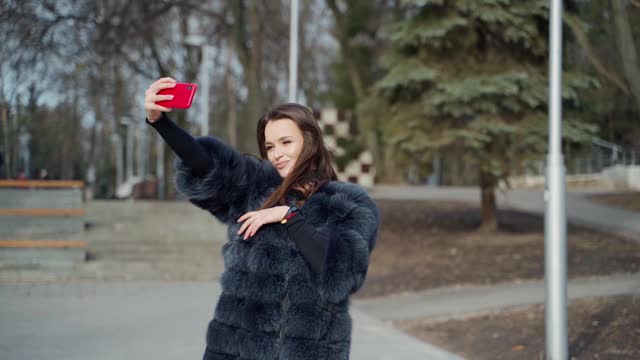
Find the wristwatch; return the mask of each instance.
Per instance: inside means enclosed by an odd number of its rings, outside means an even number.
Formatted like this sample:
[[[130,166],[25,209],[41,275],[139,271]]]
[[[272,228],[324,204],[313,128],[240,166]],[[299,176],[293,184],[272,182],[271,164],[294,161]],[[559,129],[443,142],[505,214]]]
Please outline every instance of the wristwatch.
[[[288,210],[283,219],[282,221],[281,219],[281,224],[286,224],[287,220],[295,215],[295,214],[298,210],[296,206],[291,206]]]

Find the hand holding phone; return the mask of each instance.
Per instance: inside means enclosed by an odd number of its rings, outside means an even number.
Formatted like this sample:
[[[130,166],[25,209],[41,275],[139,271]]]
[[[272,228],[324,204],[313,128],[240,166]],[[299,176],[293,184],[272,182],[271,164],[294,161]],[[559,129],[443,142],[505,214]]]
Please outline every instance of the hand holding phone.
[[[185,109],[190,107],[197,89],[197,85],[192,83],[178,83],[174,78],[166,77],[158,80],[151,85],[145,92],[145,108],[149,122],[155,122],[160,118],[163,112],[170,112],[174,108],[178,108]]]
[[[190,107],[191,105],[197,89],[197,85],[193,83],[175,83],[175,87],[162,89],[156,94],[161,95],[173,95],[173,99],[167,100],[158,101],[155,103],[163,107],[172,108],[176,108],[185,109]]]

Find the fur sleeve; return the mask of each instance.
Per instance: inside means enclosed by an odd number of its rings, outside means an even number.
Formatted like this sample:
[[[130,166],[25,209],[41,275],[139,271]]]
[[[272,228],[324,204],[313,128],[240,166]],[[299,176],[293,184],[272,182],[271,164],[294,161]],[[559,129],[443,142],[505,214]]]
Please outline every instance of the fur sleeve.
[[[324,271],[318,274],[312,274],[321,295],[328,301],[337,302],[344,300],[347,296],[355,292],[363,285],[368,269],[370,254],[376,243],[380,220],[379,209],[363,188],[357,185],[348,183],[341,183],[341,190],[329,196],[327,209],[328,213],[327,222],[317,230],[329,241]]]
[[[259,205],[251,203],[258,200],[259,195],[264,193],[271,187],[275,187],[281,182],[281,178],[274,166],[267,161],[248,155],[242,154],[216,137],[206,136],[196,138],[212,159],[211,166],[202,176],[196,176],[179,158],[175,162],[175,176],[174,180],[177,190],[195,205],[210,212],[223,223],[230,224],[243,214],[250,211],[250,207]]]

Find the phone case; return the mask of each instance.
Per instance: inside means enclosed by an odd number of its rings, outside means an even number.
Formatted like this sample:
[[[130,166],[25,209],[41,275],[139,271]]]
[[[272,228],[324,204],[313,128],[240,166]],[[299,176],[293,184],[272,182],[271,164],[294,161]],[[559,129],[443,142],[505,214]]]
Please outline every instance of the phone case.
[[[176,83],[175,87],[166,89],[163,89],[158,92],[159,95],[174,95],[174,98],[170,100],[165,100],[156,102],[156,104],[169,108],[174,108],[185,109],[190,107],[197,89],[197,85],[193,83]]]

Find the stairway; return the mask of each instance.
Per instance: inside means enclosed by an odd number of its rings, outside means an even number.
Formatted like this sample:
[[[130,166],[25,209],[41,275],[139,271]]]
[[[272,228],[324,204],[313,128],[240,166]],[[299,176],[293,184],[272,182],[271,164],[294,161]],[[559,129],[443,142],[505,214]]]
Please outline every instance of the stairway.
[[[89,225],[87,232],[87,238],[89,242],[89,261],[84,265],[85,274],[93,273],[96,277],[106,279],[165,280],[216,280],[223,268],[220,250],[226,239],[226,227],[209,214],[187,202],[171,202],[139,201],[131,202],[95,201],[90,204],[88,213]]]
[[[86,204],[86,223],[84,236],[88,244],[86,260],[71,266],[24,267],[0,269],[0,282],[45,282],[56,281],[103,280],[209,281],[218,279],[223,269],[221,249],[226,240],[227,229],[210,214],[185,201],[173,202],[141,201],[113,201],[95,200]]]

